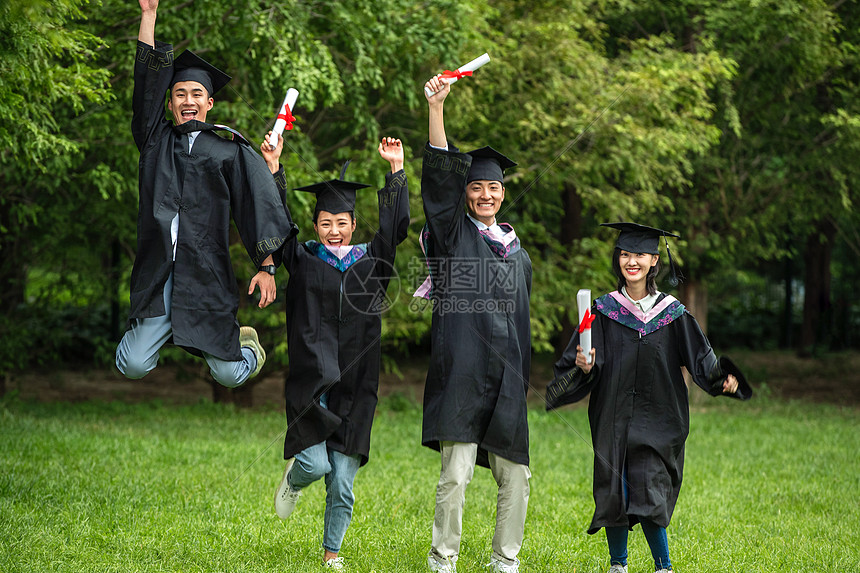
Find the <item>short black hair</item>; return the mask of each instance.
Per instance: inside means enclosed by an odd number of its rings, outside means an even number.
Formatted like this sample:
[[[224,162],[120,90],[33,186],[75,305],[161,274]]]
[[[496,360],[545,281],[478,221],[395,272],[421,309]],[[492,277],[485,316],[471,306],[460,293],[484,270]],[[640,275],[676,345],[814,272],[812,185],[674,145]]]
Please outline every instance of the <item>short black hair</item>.
[[[646,288],[649,295],[653,295],[657,293],[656,279],[663,267],[661,259],[658,259],[657,263],[649,269],[646,279]],[[617,279],[617,290],[620,292],[622,288],[626,286],[626,280],[621,270],[619,259],[622,250],[616,247],[613,251],[612,260],[612,269]]]

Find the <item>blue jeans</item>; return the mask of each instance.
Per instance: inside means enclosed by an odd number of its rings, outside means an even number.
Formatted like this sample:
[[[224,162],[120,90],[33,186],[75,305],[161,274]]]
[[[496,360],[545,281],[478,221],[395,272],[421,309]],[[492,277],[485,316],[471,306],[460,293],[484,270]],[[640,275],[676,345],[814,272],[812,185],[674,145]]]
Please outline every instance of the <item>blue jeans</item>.
[[[120,372],[127,377],[133,379],[141,379],[156,367],[159,359],[159,351],[171,336],[172,332],[171,317],[171,299],[173,284],[173,273],[171,272],[165,284],[163,298],[164,296],[165,315],[157,317],[132,320],[129,330],[125,333],[116,350],[116,365]],[[238,361],[228,361],[218,358],[207,353],[203,353],[214,379],[220,384],[226,387],[236,387],[245,382],[257,366],[256,356],[250,348],[244,347],[241,350],[243,359]]]
[[[351,456],[327,448],[326,442],[322,442],[307,448],[296,455],[294,464],[288,477],[290,488],[301,489],[324,477],[327,492],[324,520],[323,548],[333,553],[338,553],[351,519],[354,502],[353,482],[360,465],[360,456],[356,455]],[[324,395],[319,403],[326,408],[326,396]]]
[[[671,569],[666,529],[646,520],[639,519],[655,563],[655,570],[666,569]],[[606,536],[612,564],[627,565],[627,552],[628,530],[624,525],[619,527],[606,527]],[[628,501],[627,468],[625,464],[622,476],[622,488],[626,508]]]

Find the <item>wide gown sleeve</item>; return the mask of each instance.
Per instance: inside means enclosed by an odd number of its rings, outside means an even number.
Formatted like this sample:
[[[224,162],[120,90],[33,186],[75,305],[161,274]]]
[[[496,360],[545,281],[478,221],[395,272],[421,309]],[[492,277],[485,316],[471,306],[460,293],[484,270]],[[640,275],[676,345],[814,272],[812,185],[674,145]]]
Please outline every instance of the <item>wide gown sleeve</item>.
[[[240,142],[237,146],[237,155],[230,174],[231,184],[231,206],[235,223],[243,243],[256,268],[270,255],[275,255],[280,252],[284,245],[297,231],[284,206],[275,181],[264,160],[247,145]]]
[[[165,95],[173,76],[173,63],[174,57],[172,45],[156,41],[155,48],[138,40],[133,73],[134,81],[132,107],[132,134],[139,151],[143,151],[159,124],[166,123],[164,103]]]
[[[697,322],[688,312],[677,320],[681,358],[684,365],[690,373],[693,380],[697,385],[712,396],[725,396],[742,400],[747,400],[752,397],[753,392],[744,375],[738,367],[727,357],[717,357],[710,344]],[[723,393],[722,385],[728,374],[733,374],[738,380],[738,388],[736,392],[731,394]]]
[[[385,186],[378,191],[379,228],[371,242],[371,251],[379,261],[378,276],[391,276],[397,246],[404,241],[407,235],[410,216],[409,200],[407,179],[405,171],[401,170],[395,173],[387,173],[385,177]]]
[[[422,168],[421,192],[427,224],[434,242],[442,251],[439,255],[451,253],[455,246],[464,217],[465,193],[465,181],[473,159],[467,154],[460,153],[455,147],[449,145],[448,151],[431,147],[428,143],[425,147]]]
[[[548,384],[545,397],[547,410],[551,410],[583,399],[599,381],[605,359],[604,326],[602,322],[606,319],[592,307],[592,312],[596,318],[592,324],[592,337],[593,345],[597,350],[594,364],[590,372],[586,375],[575,363],[580,338],[579,331],[575,332],[562,356],[554,366],[554,379]]]

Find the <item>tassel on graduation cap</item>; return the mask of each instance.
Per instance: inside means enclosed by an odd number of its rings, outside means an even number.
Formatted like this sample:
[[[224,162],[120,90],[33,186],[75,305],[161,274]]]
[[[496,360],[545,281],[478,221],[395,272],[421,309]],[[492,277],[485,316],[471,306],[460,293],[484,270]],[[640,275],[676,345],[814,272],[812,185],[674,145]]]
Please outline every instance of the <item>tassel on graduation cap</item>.
[[[345,181],[345,175],[348,167],[351,161],[351,159],[347,159],[343,165],[340,173],[339,180],[344,181]]]
[[[666,238],[667,234],[664,232],[663,236],[665,242],[669,263],[671,276],[669,280],[669,284],[673,287],[677,287],[679,283],[683,282],[685,277],[679,272],[677,270],[672,258],[670,249],[669,248],[668,239]]]

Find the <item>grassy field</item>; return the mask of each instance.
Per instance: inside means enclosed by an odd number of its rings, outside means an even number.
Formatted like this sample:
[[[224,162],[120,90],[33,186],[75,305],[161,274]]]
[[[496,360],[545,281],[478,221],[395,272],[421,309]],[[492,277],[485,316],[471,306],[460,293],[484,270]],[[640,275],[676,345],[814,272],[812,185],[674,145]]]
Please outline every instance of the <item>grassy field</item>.
[[[272,510],[272,493],[282,473],[283,414],[275,410],[242,411],[205,402],[189,406],[106,403],[38,403],[7,399],[0,407],[0,572],[266,572],[321,571],[321,539],[324,487],[320,482],[308,488],[291,520],[281,522]],[[860,571],[860,417],[857,409],[779,401],[765,397],[744,404],[722,399],[695,404],[687,450],[685,481],[669,533],[671,556],[678,573]],[[357,474],[355,515],[341,552],[351,571],[424,572],[429,542],[439,455],[420,446],[420,407],[395,394],[382,401],[374,428],[371,462]],[[604,572],[609,567],[604,534],[585,534],[592,513],[590,436],[584,407],[548,414],[536,408],[530,412],[532,491],[521,568],[523,572]],[[482,572],[490,554],[496,490],[489,471],[478,469],[468,492],[459,572]],[[648,573],[654,569],[639,527],[630,537],[630,573]]]

